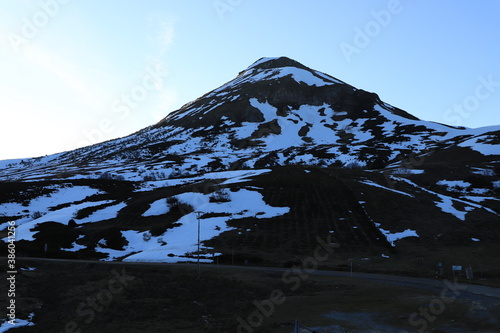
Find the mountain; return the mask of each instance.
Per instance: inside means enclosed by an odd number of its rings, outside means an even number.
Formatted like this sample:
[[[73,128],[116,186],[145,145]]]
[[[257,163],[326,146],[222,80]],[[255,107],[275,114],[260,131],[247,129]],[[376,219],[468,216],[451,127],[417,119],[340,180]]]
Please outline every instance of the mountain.
[[[425,121],[382,101],[377,94],[358,89],[338,79],[307,67],[289,58],[261,58],[231,81],[170,113],[158,123],[125,137],[63,153],[19,161],[0,161],[0,230],[5,230],[10,220],[17,223],[18,247],[28,255],[40,255],[46,248],[51,256],[138,261],[187,261],[194,260],[197,242],[196,227],[200,221],[205,261],[246,261],[282,264],[312,255],[318,237],[342,244],[339,253],[373,256],[384,258],[400,256],[416,243],[420,255],[441,246],[494,246],[500,238],[500,145],[500,126],[471,129]]]

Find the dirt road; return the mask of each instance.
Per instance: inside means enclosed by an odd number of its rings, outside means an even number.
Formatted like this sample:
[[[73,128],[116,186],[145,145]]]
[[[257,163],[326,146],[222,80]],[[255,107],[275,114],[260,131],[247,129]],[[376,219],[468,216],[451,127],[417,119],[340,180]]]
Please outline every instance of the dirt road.
[[[452,286],[466,294],[472,294],[486,296],[500,299],[500,288],[490,287],[466,283],[461,283],[451,280],[441,280],[402,276],[354,272],[337,271],[316,270],[305,272],[311,275],[326,276],[361,279],[374,281],[388,284],[437,290]],[[121,262],[111,261],[81,260],[42,258],[20,257],[16,259],[20,263],[28,261],[66,262],[87,264],[104,265],[128,265],[169,266],[192,267],[197,263],[178,263],[174,264],[170,263],[148,262]],[[213,270],[223,266],[226,269],[267,271],[277,273],[284,273],[293,269],[291,268],[268,267],[250,266],[238,266],[201,264],[201,270]],[[0,258],[7,260],[6,256]]]

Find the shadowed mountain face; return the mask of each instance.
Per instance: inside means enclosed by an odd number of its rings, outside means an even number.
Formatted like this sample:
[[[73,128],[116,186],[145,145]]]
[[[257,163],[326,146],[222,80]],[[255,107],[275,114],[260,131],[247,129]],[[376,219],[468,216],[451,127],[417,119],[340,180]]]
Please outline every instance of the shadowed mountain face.
[[[277,114],[283,117],[290,111],[305,105],[317,107],[330,107],[338,113],[343,113],[347,112],[346,116],[351,119],[376,117],[378,114],[369,114],[377,104],[383,104],[376,94],[366,92],[355,88],[337,79],[306,67],[295,61],[288,58],[265,58],[258,61],[241,73],[236,79],[184,107],[164,120],[168,123],[173,120],[182,120],[179,124],[186,126],[195,123],[200,124],[196,120],[217,120],[225,116],[230,120],[238,124],[245,122],[262,122],[266,117],[250,102],[254,99],[269,105],[277,109]],[[401,110],[390,108],[392,113],[414,120],[419,120]],[[205,105],[214,105],[214,97],[219,103],[207,111]],[[198,117],[182,117],[187,114]]]
[[[235,162],[242,168],[302,164],[323,166],[355,164],[367,168],[381,168],[402,155],[448,150],[459,152],[447,158],[451,164],[457,158],[474,155],[481,160],[495,160],[499,126],[473,130],[453,127],[420,120],[404,111],[382,102],[376,94],[357,89],[333,77],[306,67],[287,57],[276,58],[262,58],[243,71],[233,80],[174,111],[160,122],[127,137],[57,155],[12,164],[9,169],[0,170],[0,177],[22,179],[26,176],[37,177],[35,170],[42,170],[42,179],[63,169],[67,174],[86,172],[97,175],[105,171],[102,164],[125,167],[134,165],[135,169],[146,161],[153,164],[159,161],[171,161],[171,168],[166,168],[164,172],[205,172],[231,169]],[[492,154],[482,154],[483,149],[492,150]],[[94,173],[94,164],[100,164]]]
[[[33,159],[0,162],[0,177],[3,195],[0,199],[0,223],[16,220],[21,247],[34,254],[50,242],[54,255],[115,259],[172,261],[189,260],[194,250],[193,229],[199,217],[203,222],[204,245],[226,259],[229,252],[281,263],[292,254],[306,255],[313,249],[318,236],[342,243],[345,251],[370,250],[377,254],[397,251],[401,244],[412,241],[422,244],[471,244],[497,241],[500,235],[499,212],[499,161],[500,126],[476,129],[457,128],[421,120],[380,100],[376,94],[358,89],[333,77],[309,68],[289,58],[261,58],[231,81],[166,116],[163,120],[129,136],[64,153]]]

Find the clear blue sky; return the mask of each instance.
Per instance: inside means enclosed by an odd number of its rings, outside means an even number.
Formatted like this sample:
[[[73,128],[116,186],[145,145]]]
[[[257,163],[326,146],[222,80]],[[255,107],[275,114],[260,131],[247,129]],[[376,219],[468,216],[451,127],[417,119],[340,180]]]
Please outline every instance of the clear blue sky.
[[[0,159],[29,157],[54,153],[129,134],[156,122],[173,110],[230,80],[260,57],[288,56],[310,67],[328,73],[359,88],[378,93],[383,100],[407,111],[422,119],[472,127],[500,124],[500,5],[500,1],[402,0],[398,1],[284,0],[147,0],[0,0],[0,141]]]

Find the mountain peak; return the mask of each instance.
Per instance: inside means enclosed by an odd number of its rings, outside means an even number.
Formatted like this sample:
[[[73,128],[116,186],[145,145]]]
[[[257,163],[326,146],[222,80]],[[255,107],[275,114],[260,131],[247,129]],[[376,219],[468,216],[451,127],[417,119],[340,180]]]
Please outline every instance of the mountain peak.
[[[265,57],[261,58],[248,67],[248,69],[268,69],[275,68],[290,67],[294,67],[303,69],[310,70],[309,68],[294,60],[290,58],[282,56],[283,57]]]

